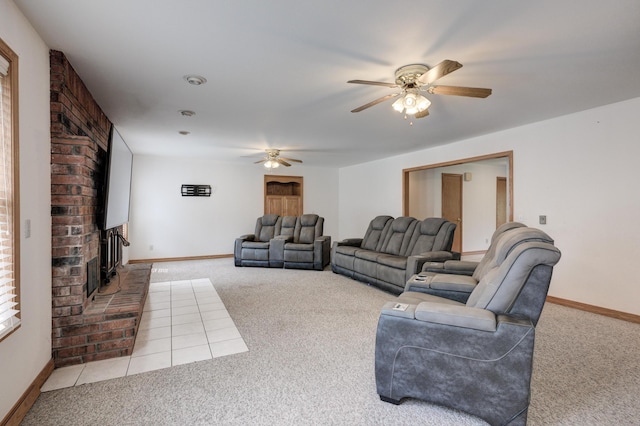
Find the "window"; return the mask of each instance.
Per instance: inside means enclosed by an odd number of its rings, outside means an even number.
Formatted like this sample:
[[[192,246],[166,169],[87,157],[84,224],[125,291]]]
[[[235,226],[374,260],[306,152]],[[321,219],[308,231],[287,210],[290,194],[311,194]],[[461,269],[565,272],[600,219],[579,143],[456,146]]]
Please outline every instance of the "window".
[[[19,220],[18,216],[19,202],[18,179],[17,102],[18,56],[0,39],[0,341],[20,326],[19,263]]]

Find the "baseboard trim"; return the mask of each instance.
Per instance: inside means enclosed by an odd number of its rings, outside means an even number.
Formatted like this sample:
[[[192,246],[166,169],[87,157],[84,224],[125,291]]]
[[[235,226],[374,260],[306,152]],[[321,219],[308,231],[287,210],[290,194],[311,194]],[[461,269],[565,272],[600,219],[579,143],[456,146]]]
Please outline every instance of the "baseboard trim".
[[[461,255],[463,256],[478,255],[482,254],[486,254],[487,250],[476,250],[478,251],[474,251],[462,252]]]
[[[24,418],[37,399],[40,394],[40,389],[54,370],[54,363],[53,359],[50,359],[38,375],[5,417],[0,424],[2,426],[18,426]]]
[[[551,303],[565,306],[613,318],[634,323],[640,323],[640,315],[632,314],[605,308],[564,299],[551,296],[547,296],[546,300]]]
[[[172,261],[202,260],[212,259],[229,258],[233,257],[233,254],[223,254],[221,255],[212,255],[198,256],[180,257],[162,258],[136,259],[130,260],[127,262],[131,264],[142,263],[165,262]]]

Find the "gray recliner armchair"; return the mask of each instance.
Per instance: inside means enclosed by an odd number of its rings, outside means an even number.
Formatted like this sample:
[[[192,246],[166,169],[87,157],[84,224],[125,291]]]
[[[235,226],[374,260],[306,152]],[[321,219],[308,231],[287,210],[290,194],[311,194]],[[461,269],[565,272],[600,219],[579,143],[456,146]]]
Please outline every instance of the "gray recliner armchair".
[[[316,214],[304,214],[297,218],[292,238],[284,243],[284,250],[283,254],[284,268],[293,269],[307,269],[322,270],[330,263],[331,241],[331,236],[323,236],[323,231],[324,219]]]
[[[271,214],[260,217],[256,220],[255,230],[253,234],[247,234],[240,237],[235,240],[234,249],[234,262],[235,266],[269,266],[269,260],[270,242],[275,236],[280,234],[282,219],[279,215]]]
[[[500,238],[496,247],[498,262],[490,267],[465,303],[420,292],[406,291],[394,301],[385,304],[380,315],[376,336],[375,357],[375,371],[377,391],[382,400],[398,404],[405,397],[415,398],[457,409],[479,417],[493,425],[525,425],[527,417],[534,346],[535,328],[544,305],[554,266],[560,259],[560,251],[550,243],[542,241],[524,241],[533,228],[521,228],[509,232],[510,238]],[[535,230],[542,240],[549,237],[541,231]]]

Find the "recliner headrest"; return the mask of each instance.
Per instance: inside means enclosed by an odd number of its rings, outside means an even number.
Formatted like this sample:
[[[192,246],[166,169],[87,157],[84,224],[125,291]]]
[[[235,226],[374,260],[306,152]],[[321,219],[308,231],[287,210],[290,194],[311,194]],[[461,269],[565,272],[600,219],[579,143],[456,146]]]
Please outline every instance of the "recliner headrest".
[[[370,226],[374,229],[379,230],[383,229],[387,222],[391,219],[393,219],[393,217],[385,215],[380,215],[382,216],[378,216],[371,221]]]
[[[409,227],[416,219],[412,217],[399,217],[395,219],[394,219],[391,225],[391,230],[394,232],[405,232]]]
[[[315,226],[318,220],[319,216],[316,214],[305,214],[300,217],[300,220],[301,226]]]
[[[279,215],[275,214],[269,214],[262,216],[261,222],[263,226],[274,226],[277,222]]]
[[[422,221],[420,225],[420,233],[424,235],[437,235],[439,231],[442,226],[448,220],[441,218],[427,218]]]

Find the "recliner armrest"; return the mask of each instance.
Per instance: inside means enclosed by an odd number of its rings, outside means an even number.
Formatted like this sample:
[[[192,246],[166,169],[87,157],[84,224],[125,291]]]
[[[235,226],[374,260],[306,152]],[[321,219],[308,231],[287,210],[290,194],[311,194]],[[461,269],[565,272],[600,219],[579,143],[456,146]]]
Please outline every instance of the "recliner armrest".
[[[496,331],[497,325],[497,320],[496,316],[493,312],[483,309],[464,306],[458,306],[433,302],[422,302],[415,308],[415,319],[421,321],[439,324],[492,332]]]
[[[246,234],[237,238],[237,239],[245,241],[255,241],[255,235],[253,234]]]
[[[334,242],[338,245],[355,246],[361,246],[363,239],[364,238],[348,238],[343,240]]]
[[[414,319],[415,315],[416,305],[399,303],[394,301],[384,303],[381,313],[383,315],[389,315],[404,318],[410,319]]]
[[[479,263],[480,262],[455,260],[448,260],[444,262],[428,262],[423,265],[422,272],[431,272],[472,276]]]
[[[407,265],[405,273],[405,282],[408,281],[411,276],[418,273],[422,270],[423,266],[426,262],[444,262],[453,259],[453,253],[446,251],[434,251],[430,252],[426,252],[415,255],[409,256],[407,259]]]
[[[278,235],[271,239],[274,240],[280,240],[286,243],[287,242],[292,242],[293,240],[293,236],[291,235]]]

